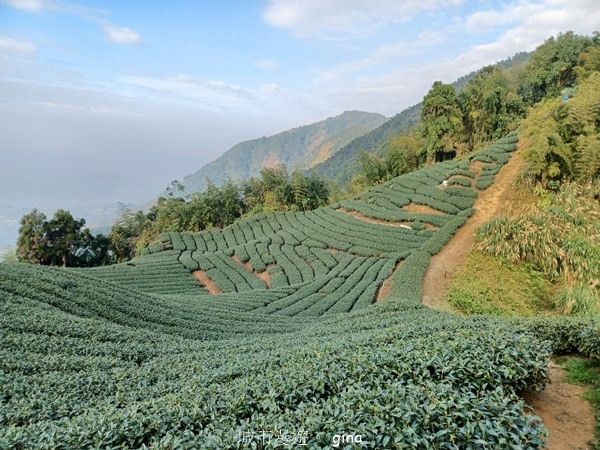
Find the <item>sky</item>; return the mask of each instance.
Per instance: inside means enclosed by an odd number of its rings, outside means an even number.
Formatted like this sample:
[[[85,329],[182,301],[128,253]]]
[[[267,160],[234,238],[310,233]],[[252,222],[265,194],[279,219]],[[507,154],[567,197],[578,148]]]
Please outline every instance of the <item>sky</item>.
[[[568,30],[587,35],[600,28],[600,10],[596,0],[527,0],[509,1],[427,0],[186,0],[120,1],[0,0],[0,224],[15,226],[14,214],[37,206],[51,215],[56,208],[70,209],[76,217],[110,211],[120,202],[134,206],[155,197],[172,181],[192,173],[240,141],[268,135],[335,116],[346,110],[362,110],[391,116],[422,100],[434,81],[451,82],[472,71],[523,51],[531,51],[551,36]]]

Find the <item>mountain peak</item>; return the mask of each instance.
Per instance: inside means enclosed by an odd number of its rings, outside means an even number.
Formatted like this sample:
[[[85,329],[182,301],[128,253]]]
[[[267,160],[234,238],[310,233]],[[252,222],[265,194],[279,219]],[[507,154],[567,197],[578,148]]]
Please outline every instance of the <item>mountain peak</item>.
[[[185,194],[203,191],[206,187],[208,179],[219,185],[229,178],[237,180],[258,176],[263,168],[284,164],[291,170],[297,169],[304,170],[312,167],[328,158],[354,139],[376,128],[388,120],[384,115],[353,110],[312,124],[301,126],[276,134],[238,143],[218,158],[182,180]]]

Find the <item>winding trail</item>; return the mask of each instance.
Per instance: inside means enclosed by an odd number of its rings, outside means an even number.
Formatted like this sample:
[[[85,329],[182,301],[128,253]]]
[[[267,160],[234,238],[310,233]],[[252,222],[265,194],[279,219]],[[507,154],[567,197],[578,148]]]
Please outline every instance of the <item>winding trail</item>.
[[[491,218],[499,216],[505,211],[516,194],[512,184],[528,164],[520,157],[520,146],[499,172],[493,185],[479,193],[474,207],[476,212],[437,255],[432,258],[423,280],[423,305],[434,308],[444,308],[446,304],[446,293],[450,280],[463,263],[466,256],[475,244],[475,230]],[[547,443],[547,450],[577,450],[589,448],[587,444],[593,438],[594,428],[594,413],[589,403],[582,398],[585,388],[569,384],[564,381],[564,370],[550,361],[549,368],[550,382],[542,393],[528,391],[523,394],[525,401],[534,408],[535,414],[541,418],[549,432]],[[477,173],[481,173],[481,167],[470,167]]]
[[[510,200],[515,194],[513,183],[528,164],[520,156],[521,150],[520,146],[512,155],[510,159],[501,169],[497,175],[493,184],[487,189],[478,193],[478,197],[474,205],[475,213],[445,246],[438,254],[432,257],[430,263],[423,280],[423,304],[430,307],[439,307],[445,300],[446,291],[451,278],[461,266],[466,256],[475,243],[475,230],[488,220],[499,215],[506,207]],[[476,166],[471,168],[477,170]]]
[[[547,450],[577,450],[590,448],[588,442],[593,438],[595,419],[593,410],[589,403],[581,398],[587,389],[582,386],[571,385],[565,382],[565,370],[552,361],[549,364],[549,377],[550,381],[542,392],[529,391],[523,392],[523,398],[535,410],[535,414],[541,418],[549,432],[547,443]]]

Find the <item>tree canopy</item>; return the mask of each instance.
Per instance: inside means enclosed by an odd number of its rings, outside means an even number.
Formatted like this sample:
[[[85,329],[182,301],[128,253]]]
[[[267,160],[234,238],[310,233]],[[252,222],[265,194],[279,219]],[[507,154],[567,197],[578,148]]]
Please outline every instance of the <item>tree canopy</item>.
[[[436,81],[423,100],[423,106],[421,115],[423,135],[426,139],[426,143],[419,154],[435,161],[449,159],[458,154],[462,153],[464,149],[463,138],[464,127],[462,117],[462,112],[454,89],[451,85]]]
[[[57,210],[51,220],[47,220],[46,215],[33,208],[32,212],[22,217],[20,223],[19,236],[17,242],[17,257],[20,262],[67,267],[88,267],[107,264],[112,262],[109,252],[109,241],[104,235],[93,236],[85,226],[85,219],[74,219],[70,212],[62,209]]]

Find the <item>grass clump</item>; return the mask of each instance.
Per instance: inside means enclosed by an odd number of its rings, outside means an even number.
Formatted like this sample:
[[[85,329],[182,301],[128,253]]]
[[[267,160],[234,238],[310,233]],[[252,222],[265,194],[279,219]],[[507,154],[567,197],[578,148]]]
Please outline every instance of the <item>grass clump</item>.
[[[524,316],[530,316],[549,310],[549,300],[552,295],[553,288],[550,282],[546,280],[542,274],[523,264],[508,264],[500,259],[474,250],[468,254],[465,262],[453,278],[449,286],[447,297],[449,304],[455,309],[464,314],[489,314],[503,316],[519,315]]]
[[[592,315],[600,313],[600,204],[598,200],[600,186],[597,181],[584,185],[567,183],[556,193],[542,192],[542,199],[536,204],[530,205],[522,212],[512,217],[499,217],[489,221],[477,230],[477,245],[476,249],[514,264],[526,264],[543,273],[547,279],[564,288],[554,300],[557,309],[561,314]]]

